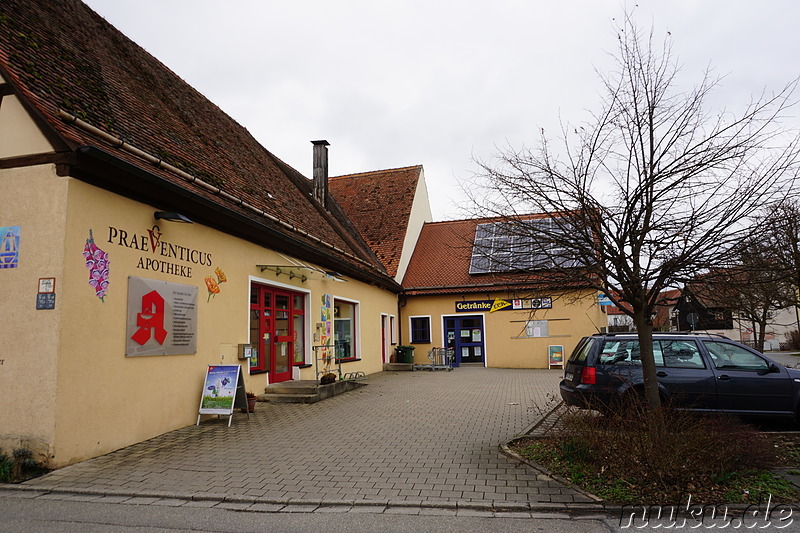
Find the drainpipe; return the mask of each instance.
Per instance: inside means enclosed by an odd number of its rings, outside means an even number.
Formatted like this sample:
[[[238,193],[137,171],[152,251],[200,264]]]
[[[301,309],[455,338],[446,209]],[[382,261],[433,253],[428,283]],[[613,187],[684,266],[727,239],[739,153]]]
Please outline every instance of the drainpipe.
[[[323,207],[327,209],[328,184],[328,149],[329,143],[325,140],[319,140],[317,141],[311,141],[313,145],[313,193],[314,197]]]

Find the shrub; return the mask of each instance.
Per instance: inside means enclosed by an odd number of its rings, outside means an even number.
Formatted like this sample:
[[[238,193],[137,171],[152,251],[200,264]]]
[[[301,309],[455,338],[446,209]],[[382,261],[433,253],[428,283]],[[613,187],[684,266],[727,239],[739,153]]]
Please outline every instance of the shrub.
[[[0,454],[0,483],[11,483],[13,480],[12,471],[13,463],[6,454]]]
[[[755,429],[734,418],[717,414],[705,415],[664,408],[655,411],[644,409],[637,404],[602,417],[591,411],[572,411],[564,417],[560,426],[552,436],[549,445],[574,474],[577,469],[584,481],[593,482],[603,481],[607,486],[625,487],[625,491],[645,501],[678,501],[685,493],[702,494],[703,490],[746,470],[768,467],[775,458],[774,448],[765,437]]]
[[[785,334],[787,341],[788,348],[792,350],[800,350],[800,329],[794,329],[796,330],[791,330]]]

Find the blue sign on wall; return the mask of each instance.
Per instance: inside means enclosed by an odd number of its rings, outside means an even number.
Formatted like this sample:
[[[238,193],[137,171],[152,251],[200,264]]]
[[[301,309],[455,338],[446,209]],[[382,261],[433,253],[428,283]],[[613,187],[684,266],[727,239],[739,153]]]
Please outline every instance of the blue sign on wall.
[[[607,295],[601,294],[602,295],[598,295],[598,304],[601,306],[609,306],[614,305],[613,303]]]
[[[8,227],[0,227],[0,269],[13,268],[17,268],[19,261],[20,231],[20,226],[12,226]]]

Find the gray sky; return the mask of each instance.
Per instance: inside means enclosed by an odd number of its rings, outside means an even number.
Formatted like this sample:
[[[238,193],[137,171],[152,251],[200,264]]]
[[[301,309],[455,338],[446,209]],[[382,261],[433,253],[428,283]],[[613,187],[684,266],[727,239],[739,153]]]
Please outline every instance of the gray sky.
[[[305,175],[311,176],[311,140],[325,139],[330,142],[330,174],[335,175],[423,164],[435,220],[461,217],[458,181],[477,170],[472,158],[489,158],[504,146],[535,145],[541,127],[554,138],[560,134],[559,120],[576,124],[588,119],[587,110],[597,106],[600,84],[594,69],[604,70],[616,45],[611,18],[621,18],[626,5],[618,0],[511,1],[361,0],[346,1],[200,0],[85,0],[87,4],[247,128],[265,147]],[[634,19],[648,29],[652,24],[658,41],[670,32],[687,88],[699,80],[706,66],[725,77],[712,102],[716,109],[734,108],[765,89],[777,90],[800,74],[800,3],[795,0],[642,0],[635,4]]]

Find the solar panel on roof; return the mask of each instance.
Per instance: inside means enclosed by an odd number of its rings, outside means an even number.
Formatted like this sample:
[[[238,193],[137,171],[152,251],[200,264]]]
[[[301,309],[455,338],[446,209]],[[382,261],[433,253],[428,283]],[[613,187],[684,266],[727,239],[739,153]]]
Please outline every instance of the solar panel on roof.
[[[557,237],[570,230],[562,223],[555,223],[551,217],[521,221],[517,220],[479,224],[476,228],[470,265],[470,274],[476,274],[538,270],[558,268],[567,268],[578,266],[579,261],[569,256],[566,249],[555,244]]]

